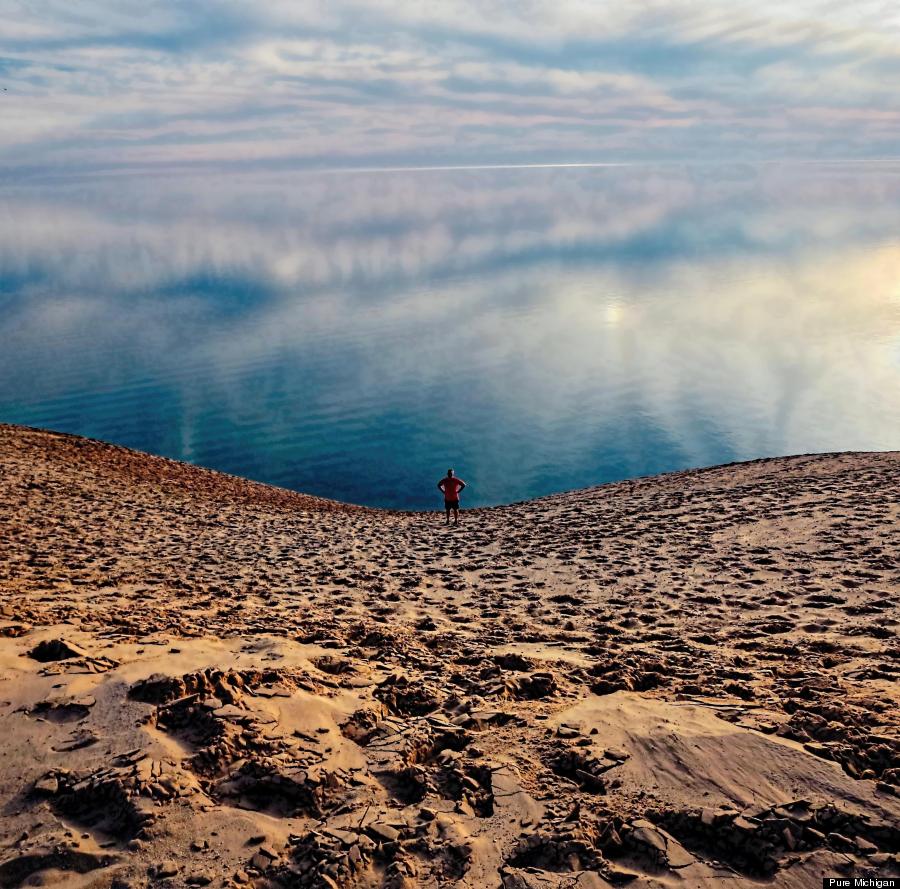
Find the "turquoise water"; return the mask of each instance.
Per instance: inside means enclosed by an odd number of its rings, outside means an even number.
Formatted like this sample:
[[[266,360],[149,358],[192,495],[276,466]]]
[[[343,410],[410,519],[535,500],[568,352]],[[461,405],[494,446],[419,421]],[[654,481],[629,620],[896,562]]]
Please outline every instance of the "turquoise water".
[[[900,164],[428,171],[141,176],[6,186],[0,201],[0,420],[83,434],[273,483],[351,502],[414,509],[440,506],[436,483],[450,465],[468,482],[464,505],[506,502],[638,475],[771,455],[831,450],[900,448]]]

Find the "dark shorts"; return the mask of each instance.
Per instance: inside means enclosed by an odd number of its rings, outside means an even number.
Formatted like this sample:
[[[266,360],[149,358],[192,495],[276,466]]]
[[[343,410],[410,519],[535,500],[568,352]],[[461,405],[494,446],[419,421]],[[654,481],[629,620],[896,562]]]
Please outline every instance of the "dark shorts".
[[[445,499],[445,509],[459,509],[459,499],[449,500]]]

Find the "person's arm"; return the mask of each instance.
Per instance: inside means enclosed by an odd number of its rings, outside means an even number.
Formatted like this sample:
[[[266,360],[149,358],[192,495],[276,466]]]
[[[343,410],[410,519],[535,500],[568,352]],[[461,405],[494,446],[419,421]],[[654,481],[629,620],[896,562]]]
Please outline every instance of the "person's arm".
[[[467,486],[465,482],[460,479],[459,481],[460,487],[459,486],[459,491],[463,490]]]
[[[438,482],[437,486],[439,490],[444,491],[444,481],[442,478],[442,480]]]

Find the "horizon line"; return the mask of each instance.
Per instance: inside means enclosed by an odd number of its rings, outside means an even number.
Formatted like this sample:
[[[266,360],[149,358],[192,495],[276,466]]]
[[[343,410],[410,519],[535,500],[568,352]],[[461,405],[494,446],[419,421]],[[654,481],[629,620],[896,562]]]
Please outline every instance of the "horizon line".
[[[496,170],[642,168],[675,166],[694,167],[729,166],[787,166],[872,165],[900,163],[900,155],[874,158],[795,158],[789,157],[753,159],[724,158],[706,159],[683,159],[673,158],[653,160],[608,161],[532,162],[519,163],[421,164],[334,166],[299,165],[288,158],[254,161],[236,160],[220,162],[164,162],[139,165],[88,166],[68,169],[50,167],[39,171],[25,167],[0,169],[0,188],[25,187],[36,182],[69,178],[101,178],[105,176],[171,174],[264,173],[306,175],[438,172],[471,172]]]
[[[293,171],[299,173],[341,173],[356,172],[363,173],[386,172],[428,172],[527,169],[603,168],[664,166],[759,165],[792,164],[803,165],[899,163],[900,156],[879,158],[836,158],[832,159],[778,158],[751,160],[727,159],[686,160],[676,159],[596,162],[590,161],[574,162],[463,164],[390,166],[328,167],[306,167]]]

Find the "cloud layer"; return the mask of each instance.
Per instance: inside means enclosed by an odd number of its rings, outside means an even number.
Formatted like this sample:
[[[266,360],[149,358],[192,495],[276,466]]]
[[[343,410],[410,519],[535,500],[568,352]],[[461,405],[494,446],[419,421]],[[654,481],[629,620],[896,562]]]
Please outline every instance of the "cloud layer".
[[[449,0],[441,4],[383,0],[241,3],[224,0],[177,4],[140,0],[28,3],[23,0],[0,0],[1,161],[10,177],[60,170],[253,165],[290,165],[319,167],[593,161],[872,158],[900,155],[900,9],[894,2],[801,0],[788,3],[704,0],[616,4],[579,0],[522,3]]]

